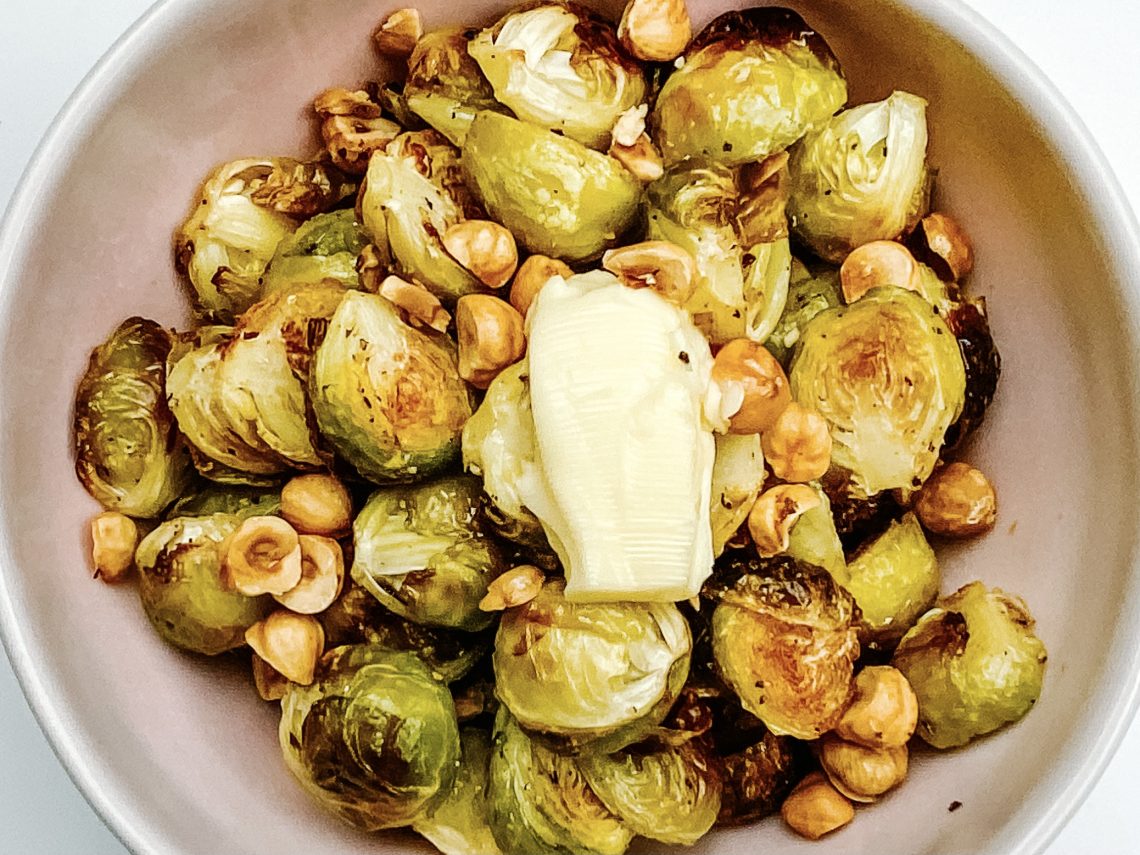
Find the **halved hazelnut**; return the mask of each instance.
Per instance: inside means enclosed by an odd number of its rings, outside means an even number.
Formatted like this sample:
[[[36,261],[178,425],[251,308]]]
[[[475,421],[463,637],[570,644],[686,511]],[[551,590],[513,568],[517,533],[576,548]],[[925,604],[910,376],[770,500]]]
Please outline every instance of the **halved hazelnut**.
[[[344,580],[344,561],[341,546],[336,540],[318,535],[299,535],[302,558],[302,575],[298,584],[284,594],[274,595],[275,600],[292,611],[301,614],[318,614],[330,606],[340,594]]]
[[[373,35],[377,47],[382,53],[393,56],[405,57],[411,54],[416,44],[423,35],[423,28],[419,10],[412,8],[404,8],[394,12],[386,18]]]
[[[764,558],[774,557],[787,551],[793,526],[801,515],[821,505],[821,499],[815,489],[803,484],[780,484],[762,493],[752,507],[747,520],[748,529],[759,555]]]
[[[488,592],[479,603],[479,608],[484,611],[500,611],[527,603],[534,599],[541,590],[546,577],[539,568],[531,565],[520,565],[500,575],[488,585]]]
[[[92,559],[96,577],[108,583],[113,583],[124,577],[133,566],[135,551],[138,541],[138,530],[136,524],[130,517],[115,511],[106,511],[92,519],[90,528],[92,541]]]
[[[275,516],[256,516],[245,520],[225,541],[224,570],[235,589],[249,597],[264,594],[282,594],[294,587],[300,580],[302,572],[301,549],[297,532],[286,520]]]
[[[696,264],[691,254],[682,247],[667,241],[646,241],[616,249],[608,250],[603,257],[603,267],[615,275],[627,286],[636,288],[649,287],[677,305],[684,305],[692,295],[696,285]]]
[[[292,682],[302,685],[309,685],[313,681],[316,665],[324,651],[324,632],[320,623],[313,616],[296,614],[283,609],[274,612],[248,629],[245,634],[246,643],[270,666]]]
[[[452,317],[443,307],[439,300],[425,288],[418,284],[409,282],[393,275],[385,277],[378,290],[379,295],[383,297],[403,311],[408,321],[414,324],[421,324],[440,332],[445,332]]]

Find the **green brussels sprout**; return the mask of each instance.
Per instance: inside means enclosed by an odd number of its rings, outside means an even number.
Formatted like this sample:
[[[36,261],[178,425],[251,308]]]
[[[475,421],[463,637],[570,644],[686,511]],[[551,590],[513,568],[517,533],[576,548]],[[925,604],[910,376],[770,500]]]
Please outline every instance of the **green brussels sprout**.
[[[261,298],[261,278],[280,241],[293,232],[299,219],[331,208],[356,190],[342,175],[326,163],[306,163],[287,158],[241,159],[218,167],[205,181],[191,215],[175,234],[176,263],[187,274],[196,295],[197,307],[207,315],[227,323]]]
[[[813,740],[832,728],[845,710],[850,695],[854,663],[859,654],[856,605],[852,597],[823,569],[782,556],[752,567],[722,592],[712,616],[711,631],[715,664],[725,682],[736,693],[745,709],[760,719],[773,733]]]
[[[997,588],[987,589],[981,582],[973,582],[942,598],[905,634],[896,649],[891,663],[905,675],[917,695],[919,710],[917,734],[932,747],[943,749],[958,747],[1024,717],[1040,695],[1047,655],[1044,644],[1034,633],[1035,623],[1024,601]]]
[[[722,344],[736,338],[746,337],[761,342],[768,337],[784,309],[792,261],[781,201],[774,203],[776,227],[755,228],[756,221],[763,218],[758,212],[756,190],[749,190],[742,179],[743,171],[714,164],[687,164],[672,170],[648,188],[648,237],[672,242],[688,250],[697,263],[696,289],[686,305],[695,323],[711,342]]]
[[[604,149],[609,145],[611,132],[620,114],[644,101],[648,89],[642,67],[623,53],[613,28],[580,6],[559,2],[546,2],[511,12],[492,27],[479,33],[469,44],[469,52],[489,80],[497,100],[511,109],[519,119],[559,133],[593,148]]]
[[[843,304],[838,268],[830,268],[814,273],[797,260],[793,258],[787,298],[783,312],[765,343],[766,347],[786,369],[790,366],[795,345],[799,342],[803,330],[816,315]]]
[[[78,478],[89,493],[105,507],[135,517],[154,517],[182,493],[190,481],[192,470],[184,443],[178,438],[175,422],[166,400],[166,360],[173,344],[169,333],[152,321],[136,317],[123,321],[107,341],[93,351],[76,393],[73,433]]]
[[[383,488],[374,492],[354,521],[354,558],[351,577],[391,610],[416,623],[475,631],[489,626],[494,616],[478,607],[491,581],[506,569],[497,546],[476,527],[481,491],[477,479],[462,475],[411,488],[399,487]]]
[[[828,422],[833,440],[832,463],[850,472],[852,487],[866,497],[885,490],[919,487],[933,471],[946,431],[962,411],[965,393],[965,376],[958,344],[942,319],[923,298],[912,292],[888,286],[873,289],[850,306],[832,309],[819,314],[805,327],[788,377],[794,400],[818,410]]]
[[[746,519],[762,488],[765,478],[764,460],[759,435],[718,434],[714,436],[716,447],[712,476],[710,515],[714,556],[719,556]]]
[[[280,508],[280,491],[276,489],[206,483],[194,491],[183,496],[168,509],[165,518],[209,516],[215,514],[226,514],[241,520],[255,516],[278,515]]]
[[[641,189],[636,179],[616,160],[568,138],[518,120],[492,112],[478,112],[468,132],[462,163],[466,181],[492,218],[507,227],[527,250],[572,261],[584,261],[597,257],[636,222]]]
[[[501,855],[501,851],[495,841],[489,822],[489,778],[492,747],[490,737],[481,730],[466,728],[460,731],[461,759],[455,782],[445,798],[423,816],[412,823],[413,829],[427,839],[444,855]]]
[[[721,780],[706,751],[690,741],[676,746],[663,745],[649,751],[640,747],[606,755],[590,752],[579,757],[579,765],[590,787],[610,812],[616,816],[635,834],[665,843],[691,845],[705,835],[715,823],[721,806]]]
[[[263,295],[268,296],[297,286],[318,284],[330,279],[348,288],[355,289],[360,287],[359,276],[356,269],[357,258],[368,242],[362,226],[357,222],[353,210],[343,210],[318,215],[301,224],[293,234],[282,239],[263,276]]]
[[[845,559],[843,546],[836,528],[828,495],[817,485],[812,485],[820,499],[819,505],[804,512],[794,523],[789,534],[786,554],[797,561],[821,567],[829,572],[834,580],[843,587],[848,587],[849,575]]]
[[[464,219],[473,204],[467,196],[459,166],[459,153],[442,135],[432,130],[403,133],[371,157],[360,202],[363,225],[374,244],[391,254],[397,272],[421,284],[445,302],[453,303],[466,294],[486,290],[481,282],[447,252],[441,239],[449,228]]]
[[[417,43],[408,61],[408,73],[404,94],[408,108],[457,146],[463,146],[471,123],[479,110],[502,111],[502,107],[495,99],[492,86],[467,48],[474,32],[455,28],[444,28],[424,35]]]
[[[348,645],[328,651],[318,665],[315,681],[309,686],[290,685],[283,699],[279,738],[286,765],[316,801],[352,826],[368,831],[410,825],[437,805],[451,789],[460,759],[460,739],[452,698],[445,685],[433,679],[426,666],[412,653],[394,652],[369,645]]]
[[[792,227],[797,236],[822,258],[839,264],[852,249],[874,240],[894,238],[911,229],[924,214],[929,201],[929,181],[925,163],[927,136],[924,99],[904,92],[895,92],[886,100],[846,110],[809,135],[792,152],[790,164],[791,192],[788,207]]]
[[[898,641],[931,606],[939,593],[940,573],[936,555],[928,543],[919,522],[913,513],[907,513],[877,538],[864,546],[848,563],[849,577],[844,585],[854,597],[862,614],[861,637],[865,645],[873,647],[888,647]]]
[[[529,737],[504,707],[500,707],[496,720],[491,760],[488,804],[491,828],[496,842],[505,855],[622,855],[635,834],[608,810],[587,783],[575,759],[556,752]]]
[[[248,597],[230,588],[223,576],[223,541],[239,526],[239,517],[214,513],[209,516],[176,518],[162,523],[142,540],[136,549],[135,562],[139,572],[139,593],[145,613],[160,636],[170,643],[184,650],[212,656],[243,646],[245,631],[270,612],[274,602],[268,597]]]
[[[847,100],[847,87],[837,62],[826,42],[791,9],[759,7],[722,14],[703,29],[685,50],[683,66],[669,76],[659,94],[651,124],[667,165],[692,158],[734,165],[758,161],[791,145],[812,129],[825,123]]]
[[[688,624],[673,603],[570,603],[564,597],[565,582],[560,579],[548,580],[535,600],[504,613],[497,633],[493,655],[497,695],[523,727],[553,735],[573,747],[588,745],[592,751],[615,751],[642,738],[662,721],[687,679],[692,645]]]
[[[455,345],[444,335],[412,328],[401,320],[396,309],[381,296],[354,291],[347,294],[330,321],[323,341],[313,356],[310,384],[311,403],[322,435],[364,477],[380,483],[423,479],[448,466],[459,454],[461,429],[473,410],[468,386],[459,377]]]

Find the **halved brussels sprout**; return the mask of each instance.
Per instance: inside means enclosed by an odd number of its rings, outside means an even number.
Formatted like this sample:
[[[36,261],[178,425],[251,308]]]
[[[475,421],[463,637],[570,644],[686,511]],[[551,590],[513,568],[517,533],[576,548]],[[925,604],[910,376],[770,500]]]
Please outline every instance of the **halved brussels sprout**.
[[[666,843],[691,845],[705,835],[715,823],[721,806],[722,782],[706,751],[692,742],[675,746],[661,745],[649,751],[640,747],[606,755],[588,752],[579,759],[579,765],[589,785],[608,810],[616,816],[635,834]]]
[[[808,757],[802,743],[787,736],[779,736],[766,730],[757,741],[731,753],[721,756],[723,791],[718,824],[730,826],[752,823],[777,811],[787,795],[806,770]]]
[[[897,641],[933,603],[938,594],[941,579],[936,555],[928,543],[918,520],[913,513],[907,513],[901,520],[893,522],[883,534],[863,547],[848,563],[849,577],[844,586],[854,596],[862,614],[861,638],[872,647],[888,647]]]
[[[500,707],[496,720],[490,767],[490,823],[495,840],[505,855],[622,855],[635,835],[608,810],[587,783],[574,758],[560,754],[530,738],[505,708]]]
[[[905,92],[895,92],[886,100],[845,110],[808,136],[791,152],[791,196],[788,206],[793,231],[822,258],[839,264],[852,249],[874,240],[895,238],[913,227],[924,214],[929,201],[929,183],[925,163],[927,136],[924,99]]]
[[[944,445],[946,451],[957,447],[980,426],[994,397],[1001,372],[1001,358],[990,330],[984,297],[970,300],[961,300],[946,316],[947,324],[957,338],[964,364],[966,381],[965,404],[960,416],[947,432]]]
[[[692,158],[732,165],[758,161],[789,146],[809,131],[825,122],[847,101],[847,88],[838,64],[826,42],[792,10],[773,7],[759,7],[725,13],[710,23],[693,39],[685,53],[683,65],[667,79],[658,97],[651,124],[667,165]]]
[[[1035,623],[1024,602],[1017,597],[974,581],[941,600],[906,633],[896,650],[891,663],[905,675],[918,697],[919,711],[918,735],[935,748],[953,748],[1022,718],[1041,693],[1046,657],[1045,646],[1034,633]]]
[[[962,411],[965,393],[965,374],[957,343],[944,322],[920,295],[894,287],[879,287],[872,290],[850,306],[828,310],[816,316],[804,329],[789,377],[794,400],[818,410],[828,421],[833,441],[832,463],[851,472],[851,484],[865,496],[887,490],[918,487],[933,471],[946,431]]]
[[[509,13],[490,29],[483,30],[470,42],[469,50],[490,82],[497,100],[512,110],[519,119],[560,133],[596,149],[606,149],[614,124],[623,112],[642,103],[648,90],[641,65],[623,54],[614,29],[581,6],[562,2],[544,2]]]
[[[313,359],[310,386],[312,404],[322,436],[363,476],[378,483],[423,479],[448,466],[458,456],[461,428],[472,412],[470,392],[459,376],[455,345],[445,335],[413,329],[401,320],[396,310],[385,298],[361,292],[348,292],[330,321],[327,332]]]
[[[402,487],[386,488],[375,491],[354,521],[354,560],[351,571],[353,579],[394,612],[417,623],[475,631],[490,626],[494,614],[480,610],[479,602],[487,593],[488,585],[506,568],[496,544],[477,529],[477,520],[481,489],[476,479],[463,476],[437,481],[410,489]]]
[[[318,665],[316,677],[311,686],[290,685],[283,700],[279,733],[280,745],[288,768],[318,803],[352,825],[367,831],[410,825],[429,811],[450,791],[460,759],[459,732],[451,695],[443,684],[433,679],[426,666],[412,653],[399,653],[368,645],[348,645],[328,651]]]
[[[184,443],[178,437],[174,419],[166,400],[166,360],[173,344],[169,333],[154,322],[136,317],[124,321],[104,343],[93,351],[76,393],[73,433],[77,477],[91,495],[106,508],[136,517],[155,517],[184,491],[193,473]]]
[[[716,452],[712,473],[711,505],[710,512],[714,556],[719,556],[745,520],[763,485],[765,478],[764,460],[759,435],[715,434]]]
[[[819,486],[812,484],[820,500],[819,505],[806,511],[795,521],[790,532],[786,554],[796,560],[823,568],[829,572],[834,580],[843,587],[848,588],[849,574],[844,555],[844,549],[835,525],[830,502],[826,493]]]
[[[227,514],[240,520],[254,516],[278,515],[280,507],[280,490],[252,487],[206,483],[194,491],[184,495],[168,509],[165,518],[209,516],[213,514]]]
[[[268,597],[248,597],[232,589],[222,576],[223,542],[239,526],[239,517],[214,513],[209,516],[176,518],[161,524],[143,539],[136,551],[135,562],[139,572],[139,593],[144,610],[155,629],[165,640],[182,649],[207,655],[215,655],[243,646],[245,631],[270,612],[274,602]]]
[[[427,839],[444,855],[502,855],[490,828],[488,807],[490,762],[492,748],[490,737],[482,731],[472,728],[466,728],[460,731],[461,757],[455,782],[445,798],[423,816],[412,823],[413,829]]]
[[[758,572],[746,572],[722,593],[711,620],[712,644],[716,665],[726,683],[736,692],[744,708],[759,718],[771,731],[801,739],[815,739],[833,727],[846,708],[859,649],[856,629],[857,611],[854,600],[824,569],[779,557],[757,565]]]
[[[570,603],[564,598],[565,581],[549,579],[535,600],[504,613],[497,635],[493,657],[499,698],[524,727],[557,736],[576,747],[589,743],[592,751],[617,750],[640,739],[661,722],[679,694],[688,674],[692,642],[688,624],[672,603]]]
[[[786,369],[790,366],[794,347],[799,341],[805,327],[818,314],[843,304],[838,269],[830,268],[814,273],[797,260],[793,258],[787,298],[783,312],[764,344],[767,348]]]
[[[573,261],[584,261],[597,257],[633,225],[637,217],[641,185],[617,160],[545,129],[494,112],[478,112],[469,130],[461,161],[466,181],[492,218],[506,226],[529,251]]]
[[[368,242],[362,226],[356,222],[354,211],[344,210],[317,215],[299,226],[297,231],[281,240],[263,276],[263,295],[267,296],[299,286],[317,284],[329,279],[334,280],[347,288],[360,288],[359,276],[356,267],[358,256]]]

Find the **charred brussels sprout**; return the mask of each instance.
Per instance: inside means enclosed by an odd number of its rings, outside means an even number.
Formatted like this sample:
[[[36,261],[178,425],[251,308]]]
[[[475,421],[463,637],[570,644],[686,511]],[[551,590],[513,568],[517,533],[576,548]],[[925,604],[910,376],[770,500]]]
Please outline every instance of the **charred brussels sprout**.
[[[793,259],[787,297],[783,312],[764,345],[786,369],[790,366],[794,349],[808,323],[817,315],[827,310],[842,305],[840,282],[837,269],[831,268],[814,273],[801,263]]]
[[[994,397],[1001,372],[1001,358],[990,330],[984,298],[960,301],[946,316],[947,324],[957,338],[964,364],[966,381],[965,404],[960,416],[947,432],[945,440],[945,450],[951,450],[957,447],[981,425],[987,410]]]
[[[842,714],[849,698],[854,662],[860,653],[856,630],[857,610],[853,599],[824,569],[785,558],[771,560],[744,574],[722,593],[713,615],[711,628],[714,659],[723,678],[739,697],[743,706],[775,733],[813,740],[832,728]]]
[[[468,128],[479,110],[502,110],[495,98],[492,87],[468,49],[473,32],[452,28],[428,33],[418,41],[408,61],[409,70],[404,95],[408,108],[458,147],[464,144]]]
[[[173,519],[161,524],[139,544],[135,558],[139,574],[139,589],[142,605],[152,625],[165,640],[182,649],[207,655],[215,655],[243,646],[245,631],[269,612],[273,603],[268,597],[251,598],[231,589],[222,575],[223,542],[237,527],[240,521],[235,515],[215,514],[209,516]]]
[[[492,833],[504,855],[622,855],[632,840],[633,832],[608,810],[587,783],[575,759],[558,753],[529,738],[505,708],[500,708],[496,721],[490,768],[489,808]]]
[[[356,269],[357,259],[368,240],[353,211],[345,210],[318,215],[305,222],[292,234],[281,240],[263,278],[263,294],[267,296],[299,286],[318,284],[330,279],[348,288],[359,288],[359,276]]]
[[[614,124],[623,112],[642,103],[648,91],[642,67],[622,53],[614,29],[583,8],[572,4],[547,2],[509,13],[494,26],[478,34],[470,43],[469,51],[491,83],[496,99],[511,109],[519,119],[560,133],[587,146],[603,149],[608,145]]]
[[[422,479],[448,466],[459,453],[460,432],[472,409],[468,389],[459,376],[455,345],[445,336],[411,328],[401,320],[395,308],[381,296],[349,291],[328,324],[327,332],[313,359],[310,384],[312,404],[321,433],[360,474],[379,483]]]
[[[930,191],[925,163],[927,136],[924,99],[904,92],[895,92],[887,100],[843,111],[818,130],[808,135],[791,153],[791,196],[788,209],[794,232],[823,259],[838,263],[854,248],[874,240],[893,239],[913,227],[924,215]]]
[[[661,722],[679,694],[688,674],[692,642],[688,625],[674,605],[657,603],[572,604],[564,598],[564,580],[549,580],[533,601],[504,613],[497,635],[493,657],[499,698],[524,727],[554,735],[575,746],[590,744],[591,751],[617,750],[640,739]]]
[[[618,161],[566,137],[497,113],[480,111],[470,127],[463,153],[463,168],[466,181],[493,219],[506,226],[529,251],[573,261],[583,261],[597,257],[636,221],[641,185]]]
[[[762,487],[765,479],[764,460],[758,435],[719,434],[714,437],[716,444],[716,454],[713,465],[710,515],[712,530],[714,556],[722,553],[726,545],[744,522]]]
[[[105,507],[135,517],[156,517],[187,487],[192,473],[184,443],[178,438],[174,420],[166,401],[166,360],[172,344],[170,335],[156,323],[136,317],[124,321],[104,344],[94,350],[77,391],[73,429],[77,475],[83,486]]]
[[[946,431],[962,411],[965,393],[965,374],[957,343],[944,322],[921,296],[896,287],[877,287],[850,306],[829,310],[816,316],[804,330],[789,377],[794,400],[818,410],[828,421],[833,441],[832,463],[851,472],[851,482],[865,497],[884,490],[918,487],[932,473]]]
[[[352,825],[367,831],[410,825],[438,803],[452,787],[460,755],[460,742],[453,702],[445,686],[433,679],[425,665],[411,653],[396,653],[367,645],[353,645],[332,649],[319,663],[314,683],[306,687],[291,684],[282,702],[280,744],[287,766],[318,803]]]
[[[847,101],[847,88],[838,64],[826,42],[794,12],[784,8],[760,7],[722,14],[693,39],[684,56],[684,65],[667,79],[658,97],[652,122],[667,165],[691,158],[736,165],[760,160],[791,145],[810,130],[823,124]]]
[[[777,811],[780,805],[807,767],[807,753],[799,742],[789,737],[764,732],[757,741],[721,757],[723,788],[722,802],[718,819],[718,824],[732,826],[754,822]]]
[[[1040,696],[1046,659],[1045,646],[1034,633],[1034,621],[1023,601],[998,589],[987,589],[981,582],[973,582],[942,599],[902,638],[891,663],[905,675],[918,697],[919,713],[918,734],[933,747],[945,749],[964,745],[974,738],[993,731],[1024,716]]]
[[[486,628],[494,617],[478,607],[491,581],[506,569],[497,546],[477,529],[477,516],[481,490],[476,479],[459,476],[410,489],[399,487],[375,491],[353,523],[355,555],[351,573],[354,580],[394,612],[417,623],[471,630]]]
[[[243,519],[254,516],[278,515],[280,507],[280,490],[212,484],[207,483],[197,490],[185,495],[172,505],[166,514],[166,518],[208,516],[221,513]]]
[[[488,799],[491,740],[485,732],[471,728],[460,731],[461,757],[455,782],[445,798],[422,817],[413,822],[413,829],[426,838],[444,855],[501,855],[489,825]]]

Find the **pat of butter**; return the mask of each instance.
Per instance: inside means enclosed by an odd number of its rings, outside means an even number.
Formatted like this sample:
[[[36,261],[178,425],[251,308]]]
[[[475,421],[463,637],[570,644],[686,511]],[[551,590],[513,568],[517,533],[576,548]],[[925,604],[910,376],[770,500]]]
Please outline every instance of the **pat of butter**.
[[[525,504],[537,515],[563,564],[567,579],[566,596],[573,601],[676,601],[694,596],[711,572],[713,557],[709,511],[711,476],[715,452],[713,435],[701,416],[712,367],[710,348],[685,311],[650,290],[624,287],[609,273],[598,272],[547,282],[528,314],[528,354],[531,401],[536,439],[535,465],[520,484]]]

